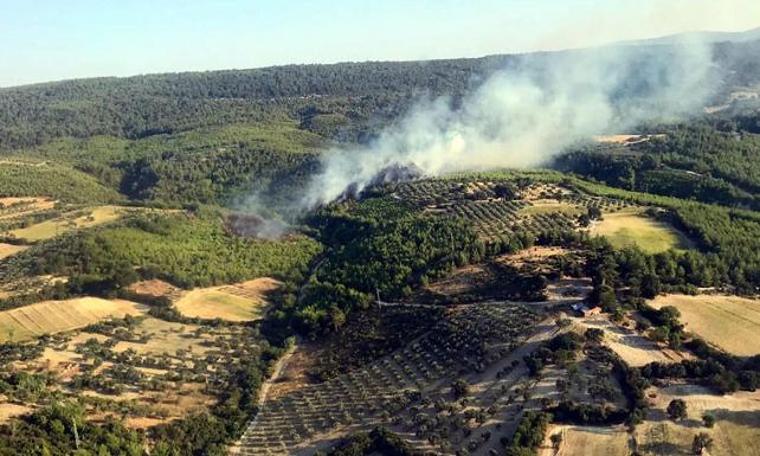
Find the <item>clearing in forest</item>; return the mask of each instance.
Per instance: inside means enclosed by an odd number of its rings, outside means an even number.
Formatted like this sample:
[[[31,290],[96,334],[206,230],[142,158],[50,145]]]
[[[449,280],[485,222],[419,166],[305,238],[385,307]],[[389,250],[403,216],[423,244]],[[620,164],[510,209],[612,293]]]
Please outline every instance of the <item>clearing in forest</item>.
[[[760,354],[760,340],[757,336],[760,331],[760,300],[744,298],[726,295],[704,295],[692,296],[676,294],[671,294],[658,297],[650,302],[652,306],[659,308],[666,306],[675,306],[681,313],[681,321],[686,324],[686,330],[693,333],[711,343],[732,354],[740,356],[748,356]]]
[[[681,233],[668,224],[643,215],[638,211],[620,211],[620,212],[604,214],[603,220],[594,224],[591,230],[592,234],[606,237],[614,247],[621,248],[635,245],[647,253],[651,254],[663,252],[672,249],[688,249],[691,245],[690,241]]]
[[[623,427],[604,427],[556,425],[549,428],[544,442],[538,451],[539,456],[565,456],[576,455],[599,456],[626,456],[632,453],[629,448],[629,436]],[[558,450],[553,449],[550,438],[555,435],[560,435],[562,439]]]
[[[179,298],[183,290],[182,290],[167,282],[159,279],[150,279],[133,283],[126,289],[130,292],[143,297],[153,298],[166,297],[173,301]]]
[[[193,290],[187,293],[174,304],[177,310],[185,316],[207,319],[219,318],[224,320],[236,322],[251,321],[260,318],[267,303],[266,295],[279,287],[280,282],[270,278],[260,278],[249,281],[231,285]]]
[[[12,236],[30,242],[35,242],[49,239],[76,229],[88,228],[116,220],[122,216],[126,209],[118,206],[99,206],[85,211],[85,213],[75,217],[65,214],[63,216],[32,225],[28,227],[14,230],[10,232]]]
[[[55,208],[56,201],[49,198],[39,197],[2,197],[0,200],[0,220],[2,220],[24,216]]]
[[[142,315],[145,311],[144,306],[126,300],[108,300],[90,297],[60,301],[46,301],[6,311],[0,312],[0,342],[27,340],[45,334],[50,334],[73,330],[87,326],[93,323],[115,317],[122,318],[128,315]]]

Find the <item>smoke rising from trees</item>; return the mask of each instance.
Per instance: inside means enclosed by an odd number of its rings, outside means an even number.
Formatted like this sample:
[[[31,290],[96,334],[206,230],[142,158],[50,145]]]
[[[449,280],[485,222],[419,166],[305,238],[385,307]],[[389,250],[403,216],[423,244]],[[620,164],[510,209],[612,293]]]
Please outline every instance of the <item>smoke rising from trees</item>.
[[[505,168],[525,168],[543,165],[566,147],[592,135],[626,131],[644,122],[669,120],[698,111],[706,102],[719,80],[711,59],[711,46],[701,42],[683,40],[671,46],[614,46],[554,54],[539,54],[522,57],[516,67],[494,73],[473,92],[455,105],[450,98],[423,99],[401,119],[385,129],[367,145],[329,150],[324,154],[321,172],[313,178],[304,198],[296,204],[301,211],[331,202],[348,192],[359,192],[375,181],[384,170],[407,167],[419,171],[426,176],[438,176],[448,172]]]

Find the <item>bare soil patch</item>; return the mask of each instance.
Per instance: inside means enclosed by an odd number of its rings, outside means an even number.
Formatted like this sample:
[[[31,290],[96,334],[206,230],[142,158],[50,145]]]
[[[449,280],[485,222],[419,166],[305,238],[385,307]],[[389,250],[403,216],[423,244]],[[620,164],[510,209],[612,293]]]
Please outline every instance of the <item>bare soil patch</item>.
[[[310,373],[316,364],[315,355],[318,353],[316,344],[307,342],[301,342],[297,347],[291,356],[283,366],[278,379],[272,382],[267,394],[267,400],[276,400],[282,396],[297,390],[312,383]]]
[[[506,263],[519,268],[528,264],[540,263],[552,258],[570,253],[570,251],[561,247],[556,247],[534,246],[512,254],[503,255],[497,258],[496,261]]]
[[[29,406],[16,403],[6,402],[2,401],[4,402],[0,402],[0,424],[4,424],[8,423],[11,419],[25,415],[26,415],[34,411],[34,408]]]
[[[622,327],[614,323],[605,315],[599,315],[589,318],[572,318],[575,324],[581,327],[583,331],[589,328],[603,329],[605,335],[604,344],[610,348],[628,364],[633,367],[640,367],[652,362],[669,363],[676,363],[693,357],[687,353],[674,350],[660,346],[632,329]]]
[[[16,254],[29,248],[29,246],[0,243],[0,260]]]
[[[167,297],[171,299],[179,297],[182,292],[182,290],[169,283],[159,279],[153,279],[136,282],[128,287],[128,291],[137,295],[154,298],[163,297]]]

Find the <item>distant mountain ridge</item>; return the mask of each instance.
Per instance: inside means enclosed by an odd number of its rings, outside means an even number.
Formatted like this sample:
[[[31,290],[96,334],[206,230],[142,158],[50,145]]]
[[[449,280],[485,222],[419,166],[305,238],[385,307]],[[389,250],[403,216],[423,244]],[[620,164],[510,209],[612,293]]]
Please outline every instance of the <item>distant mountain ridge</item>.
[[[40,145],[62,137],[85,138],[102,135],[132,139],[205,127],[286,118],[297,121],[299,127],[332,138],[354,142],[371,134],[374,127],[403,113],[419,95],[461,97],[495,71],[518,69],[532,59],[544,60],[572,53],[594,52],[593,48],[565,51],[496,55],[474,58],[395,62],[351,62],[332,64],[292,65],[241,70],[153,74],[120,78],[112,77],[80,79],[6,88],[0,88],[0,151]],[[756,87],[760,82],[760,29],[739,33],[706,33],[707,39],[714,40],[715,66],[726,69],[727,77],[722,82],[724,99],[736,88]],[[640,44],[652,47],[651,52],[659,52],[652,43],[666,44],[683,39],[683,35],[645,41]]]
[[[707,43],[742,43],[760,40],[760,27],[745,31],[737,32],[703,31],[689,32],[670,35],[654,38],[626,41],[619,43],[613,43],[613,45],[617,44],[634,45],[671,45],[683,41],[695,40]]]

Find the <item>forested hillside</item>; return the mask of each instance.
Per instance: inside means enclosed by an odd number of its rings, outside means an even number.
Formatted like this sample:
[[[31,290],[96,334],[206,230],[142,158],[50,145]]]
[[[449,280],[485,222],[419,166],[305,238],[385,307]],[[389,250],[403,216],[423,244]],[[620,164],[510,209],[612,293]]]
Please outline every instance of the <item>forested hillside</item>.
[[[627,145],[591,145],[567,152],[556,159],[554,164],[559,170],[574,172],[621,188],[730,206],[756,209],[760,208],[760,168],[756,159],[760,144],[760,115],[757,111],[736,116],[712,116],[675,125],[652,125],[644,127],[659,135],[649,140]]]
[[[97,135],[108,135],[132,139],[228,123],[262,121],[281,114],[294,119],[304,128],[334,137],[350,140],[360,139],[371,131],[375,122],[387,120],[404,111],[417,96],[424,95],[457,97],[475,86],[486,76],[496,70],[509,70],[538,63],[555,57],[550,54],[539,54],[488,56],[484,58],[395,63],[388,62],[348,63],[329,65],[295,65],[259,69],[137,76],[129,78],[105,78],[77,80],[0,89],[0,150],[43,144],[55,138],[71,136],[81,138]],[[723,83],[723,89],[757,83],[760,62],[747,57],[760,54],[760,42],[714,44],[716,66],[726,69],[727,79]],[[647,52],[652,55],[669,52],[666,46],[652,46]],[[649,54],[643,53],[640,58],[644,64]]]
[[[729,332],[710,327],[716,346],[702,342],[699,315],[687,329],[675,307],[649,305],[655,299],[674,299],[688,310],[686,295],[710,292],[710,301],[730,303],[742,317],[720,316],[753,335],[760,326],[760,312],[749,311],[760,288],[760,116],[752,99],[733,95],[760,91],[760,41],[712,44],[716,71],[722,77],[712,106],[676,123],[655,120],[608,142],[598,138],[559,151],[552,170],[486,170],[433,177],[407,170],[403,158],[378,152],[380,165],[364,189],[355,180],[341,196],[283,223],[277,205],[302,199],[329,148],[362,145],[399,119],[421,96],[444,97],[448,113],[467,111],[466,95],[495,70],[513,71],[597,51],[590,50],[420,62],[368,62],[79,80],[0,89],[0,454],[222,455],[236,449],[245,454],[418,454],[533,455],[552,444],[556,454],[575,454],[572,433],[594,428],[594,438],[621,438],[625,452],[655,437],[636,426],[664,426],[668,381],[725,394],[760,388],[760,356],[739,358],[717,346]],[[632,67],[672,54],[671,45],[647,43]],[[615,97],[657,89],[633,84],[619,87]],[[689,415],[677,402],[671,420]],[[711,417],[718,427],[731,425],[732,418]],[[693,419],[682,421],[689,430],[702,425]],[[341,443],[349,430],[360,433]]]

